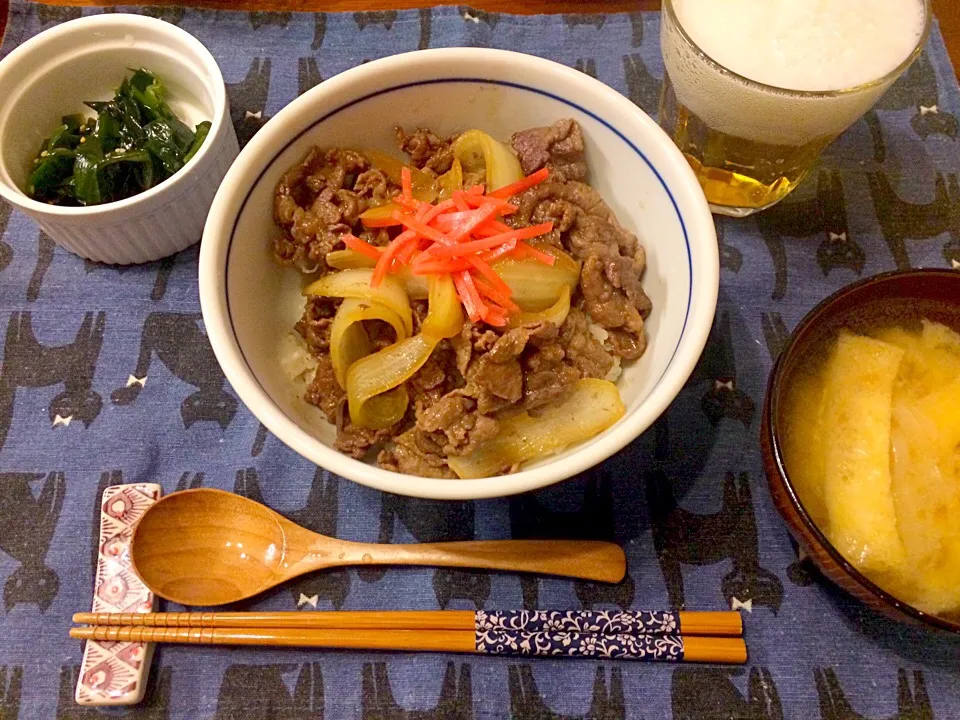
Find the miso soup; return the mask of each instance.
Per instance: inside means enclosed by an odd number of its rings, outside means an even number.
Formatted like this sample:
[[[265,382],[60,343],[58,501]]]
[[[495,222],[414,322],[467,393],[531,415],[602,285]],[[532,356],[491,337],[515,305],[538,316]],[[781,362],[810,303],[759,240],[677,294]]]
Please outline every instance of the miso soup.
[[[910,315],[898,316],[896,307],[872,308],[823,330],[813,352],[793,360],[777,416],[786,471],[807,513],[844,557],[885,591],[927,613],[955,616],[960,614],[960,331],[957,309],[932,303],[911,306]]]

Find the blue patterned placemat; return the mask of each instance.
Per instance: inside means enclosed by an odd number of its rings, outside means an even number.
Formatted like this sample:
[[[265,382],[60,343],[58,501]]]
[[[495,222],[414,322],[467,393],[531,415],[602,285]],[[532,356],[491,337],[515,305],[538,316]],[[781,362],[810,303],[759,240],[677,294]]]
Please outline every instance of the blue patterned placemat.
[[[960,265],[960,94],[938,30],[922,57],[876,108],[829,149],[818,175],[776,209],[745,221],[719,220],[723,267],[716,330],[690,383],[657,426],[612,460],[576,479],[537,494],[495,501],[438,503],[380,494],[318,470],[270,436],[237,400],[214,360],[199,318],[195,249],[151,266],[117,269],[88,264],[55,247],[29,220],[0,204],[0,326],[5,326],[0,377],[0,719],[116,717],[124,712],[78,709],[71,699],[82,648],[66,636],[70,615],[90,607],[98,498],[107,484],[159,481],[167,491],[201,485],[234,490],[263,501],[312,529],[354,540],[416,541],[549,535],[617,539],[627,548],[630,576],[618,586],[430,569],[336,571],[309,577],[273,593],[256,606],[269,609],[484,608],[743,608],[751,659],[745,669],[429,655],[164,647],[157,654],[147,704],[128,713],[146,717],[291,718],[663,718],[960,718],[960,642],[888,623],[810,575],[771,504],[761,467],[757,436],[765,378],[787,332],[816,301],[856,278],[895,267]],[[606,82],[654,113],[662,74],[656,14],[516,17],[452,8],[343,14],[237,13],[174,8],[143,10],[184,27],[208,46],[221,64],[242,140],[304,89],[366,60],[416,48],[467,45],[520,49],[567,63]],[[14,0],[0,56],[47,26],[100,9],[54,8]]]

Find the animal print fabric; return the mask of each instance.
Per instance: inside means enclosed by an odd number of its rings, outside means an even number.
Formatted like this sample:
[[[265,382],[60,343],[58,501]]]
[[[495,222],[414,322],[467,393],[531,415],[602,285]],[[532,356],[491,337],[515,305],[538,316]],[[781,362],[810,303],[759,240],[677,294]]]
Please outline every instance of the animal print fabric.
[[[750,220],[717,219],[723,260],[718,313],[709,345],[688,384],[658,424],[613,459],[573,480],[535,494],[482,502],[432,502],[382,494],[341,479],[309,464],[263,430],[228,386],[207,344],[198,305],[196,248],[152,265],[120,269],[86,263],[54,246],[29,219],[0,206],[0,720],[137,718],[455,719],[781,718],[947,720],[960,717],[960,642],[886,622],[824,583],[803,563],[773,507],[763,478],[757,435],[766,375],[788,332],[814,303],[853,280],[896,267],[960,265],[960,94],[937,28],[921,58],[870,113],[827,151],[818,172],[786,202]],[[97,548],[98,501],[107,485],[159,482],[166,493],[201,486],[233,490],[265,503],[313,530],[353,540],[397,542],[545,536],[608,539],[623,543],[629,559],[629,576],[616,586],[505,574],[409,568],[340,570],[304,577],[248,605],[269,610],[380,609],[742,609],[750,655],[746,668],[608,661],[264,649],[162,647],[155,655],[147,699],[135,710],[80,708],[72,702],[82,647],[66,635],[71,613],[90,609]],[[460,45],[507,48],[540,54],[594,75],[654,114],[661,80],[657,14],[514,17],[453,6],[428,10],[325,14],[223,12],[173,7],[135,9],[184,27],[213,51],[228,84],[234,122],[243,141],[306,88],[367,60],[418,48]],[[59,8],[13,0],[1,55],[47,27],[100,8]]]

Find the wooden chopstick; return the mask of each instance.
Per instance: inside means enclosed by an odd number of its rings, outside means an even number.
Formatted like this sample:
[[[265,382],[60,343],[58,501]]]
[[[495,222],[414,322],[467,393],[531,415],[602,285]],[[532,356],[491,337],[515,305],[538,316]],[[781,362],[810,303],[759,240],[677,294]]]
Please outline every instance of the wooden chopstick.
[[[372,650],[447,652],[494,655],[560,657],[583,657],[670,662],[701,662],[739,664],[746,662],[747,653],[743,638],[661,635],[596,635],[574,632],[540,632],[449,630],[345,629],[273,628],[216,628],[212,629],[120,626],[99,626],[71,629],[70,636],[77,639],[120,642],[174,643],[196,645],[245,645],[315,647]]]
[[[475,613],[471,611],[292,611],[288,612],[181,612],[159,613],[78,613],[73,616],[74,623],[90,625],[195,628],[215,628],[219,627],[242,628],[381,629],[413,630],[422,629],[447,630],[473,630]]]
[[[304,612],[288,612],[105,613],[78,613],[73,616],[74,623],[101,626],[211,629],[216,628],[272,628],[400,630],[477,630],[502,628],[530,632],[561,630],[575,630],[591,634],[611,635],[624,634],[739,637],[743,630],[741,614],[735,611],[680,611],[676,612],[620,611],[335,611]]]

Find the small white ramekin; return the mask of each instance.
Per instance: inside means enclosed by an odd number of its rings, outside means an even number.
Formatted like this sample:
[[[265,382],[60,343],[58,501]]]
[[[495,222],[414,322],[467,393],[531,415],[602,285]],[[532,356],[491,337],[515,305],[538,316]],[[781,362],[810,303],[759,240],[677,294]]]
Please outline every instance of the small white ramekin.
[[[34,219],[57,244],[82,257],[99,262],[126,264],[148,262],[176,253],[200,240],[208,211],[221,181],[238,153],[238,143],[231,119],[222,73],[210,52],[192,35],[166,22],[142,16],[120,13],[96,15],[71,21],[45,31],[12,51],[0,65],[0,196]],[[92,207],[59,207],[30,199],[23,190],[30,167],[43,140],[54,130],[63,115],[78,113],[93,114],[83,104],[84,100],[107,100],[131,68],[143,67],[157,74],[168,87],[170,107],[191,127],[204,120],[211,120],[211,131],[197,155],[178,173],[150,190],[124,200]]]

